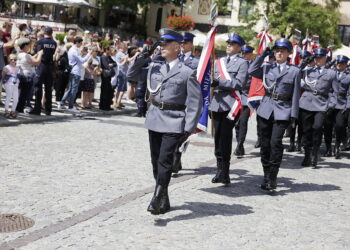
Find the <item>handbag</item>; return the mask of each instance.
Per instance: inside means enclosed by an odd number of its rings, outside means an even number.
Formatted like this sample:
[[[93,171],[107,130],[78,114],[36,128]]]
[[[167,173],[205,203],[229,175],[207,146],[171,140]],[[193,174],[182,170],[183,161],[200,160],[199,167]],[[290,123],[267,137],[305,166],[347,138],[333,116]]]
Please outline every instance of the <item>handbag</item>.
[[[102,76],[105,78],[113,78],[111,77],[115,76],[115,72],[114,69],[103,69]]]

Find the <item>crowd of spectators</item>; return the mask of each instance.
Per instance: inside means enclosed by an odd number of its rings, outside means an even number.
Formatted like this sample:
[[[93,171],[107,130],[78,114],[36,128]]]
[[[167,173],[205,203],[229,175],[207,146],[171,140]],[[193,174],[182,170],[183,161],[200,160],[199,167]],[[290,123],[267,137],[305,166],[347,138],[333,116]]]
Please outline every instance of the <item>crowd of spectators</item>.
[[[125,102],[130,103],[134,100],[136,83],[128,82],[126,76],[128,69],[144,45],[153,44],[151,39],[142,40],[136,35],[129,37],[123,37],[118,34],[103,34],[93,33],[87,30],[80,34],[75,29],[70,29],[63,39],[56,40],[57,46],[52,56],[53,64],[52,69],[53,73],[52,82],[44,88],[45,93],[50,91],[50,95],[40,95],[40,100],[35,100],[35,104],[40,103],[40,107],[48,108],[46,98],[50,98],[54,92],[54,102],[58,110],[67,110],[73,113],[79,113],[81,109],[97,108],[104,110],[123,109]],[[33,93],[39,77],[38,69],[47,56],[40,46],[42,39],[56,39],[49,27],[32,27],[30,20],[28,23],[18,25],[18,34],[13,34],[13,24],[9,22],[4,23],[0,32],[0,74],[1,78],[0,89],[5,91],[6,95],[5,101],[1,103],[1,90],[0,94],[0,104],[5,106],[4,116],[8,119],[16,118],[20,112],[26,115],[41,113],[33,112],[33,101],[39,97]],[[101,89],[99,98],[95,98],[95,92],[98,85]],[[45,113],[51,115],[51,109]]]

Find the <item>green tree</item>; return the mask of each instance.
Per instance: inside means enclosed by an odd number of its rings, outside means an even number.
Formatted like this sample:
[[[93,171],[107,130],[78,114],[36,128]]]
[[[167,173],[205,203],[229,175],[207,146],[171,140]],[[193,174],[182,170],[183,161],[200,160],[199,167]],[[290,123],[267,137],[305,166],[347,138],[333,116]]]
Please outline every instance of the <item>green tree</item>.
[[[181,6],[181,4],[185,4],[186,2],[186,0],[127,0],[129,1],[121,0],[102,0],[102,4],[103,8],[108,9],[112,6],[122,6],[127,7],[134,10],[137,10],[138,5],[142,6],[143,7],[151,3],[157,3],[162,5],[166,4],[171,3],[177,6]]]
[[[321,45],[326,47],[330,41],[334,41],[335,45],[339,45],[338,28],[338,24],[340,16],[338,9],[340,2],[339,0],[325,0],[324,5],[316,4],[309,0],[259,0],[265,2],[266,6],[265,12],[268,18],[269,24],[269,28],[273,34],[289,38],[293,35],[294,29],[300,30],[304,36],[309,29],[309,34],[315,34],[319,35]],[[255,0],[248,1],[253,4],[257,2]]]

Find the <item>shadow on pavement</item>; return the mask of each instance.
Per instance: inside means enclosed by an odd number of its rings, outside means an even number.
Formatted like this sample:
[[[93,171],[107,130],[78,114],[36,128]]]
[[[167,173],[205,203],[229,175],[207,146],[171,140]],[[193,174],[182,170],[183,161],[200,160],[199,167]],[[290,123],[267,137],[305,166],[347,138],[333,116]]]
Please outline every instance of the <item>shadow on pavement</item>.
[[[229,204],[215,203],[193,202],[186,202],[184,205],[172,207],[170,211],[179,210],[186,210],[190,211],[190,213],[174,216],[176,217],[165,219],[155,219],[155,226],[166,226],[169,222],[189,220],[194,219],[212,216],[220,215],[225,216],[244,215],[253,213],[252,207],[237,204],[227,205]]]
[[[313,183],[294,183],[292,178],[282,177],[278,178],[278,186],[276,191],[272,192],[267,192],[260,189],[260,184],[263,177],[259,175],[255,175],[249,174],[248,170],[240,169],[236,169],[230,172],[234,174],[239,176],[235,178],[231,178],[232,183],[228,186],[219,186],[199,189],[202,191],[230,197],[241,197],[263,195],[270,194],[276,196],[283,196],[289,193],[311,192],[332,191],[338,191],[342,189],[339,186],[327,184],[322,185]]]

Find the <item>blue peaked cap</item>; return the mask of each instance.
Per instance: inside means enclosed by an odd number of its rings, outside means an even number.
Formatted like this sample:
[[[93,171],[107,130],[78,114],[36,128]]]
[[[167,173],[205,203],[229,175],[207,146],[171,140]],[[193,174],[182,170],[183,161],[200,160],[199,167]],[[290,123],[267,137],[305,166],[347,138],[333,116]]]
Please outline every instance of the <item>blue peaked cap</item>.
[[[349,59],[347,56],[342,55],[338,55],[336,59],[336,62],[339,63],[348,63]]]
[[[180,43],[183,42],[183,36],[178,32],[170,29],[164,28],[159,30],[160,38],[160,42],[168,42],[175,41]]]
[[[318,49],[314,49],[313,52],[315,56],[327,56],[327,52],[328,53],[326,49],[322,48],[316,48]]]
[[[290,50],[290,53],[293,49],[292,43],[287,39],[285,38],[280,38],[276,40],[274,45],[273,48],[274,49],[280,48],[284,48],[288,49],[289,52]]]
[[[183,40],[186,41],[193,41],[195,36],[195,35],[189,32],[182,31],[184,32],[181,32],[182,37],[183,35]]]
[[[241,46],[245,45],[245,42],[243,38],[236,33],[229,33],[228,36],[228,38],[226,42],[235,43],[239,44]]]
[[[305,50],[303,50],[300,55],[301,58],[306,58],[311,56],[311,53],[309,51]]]
[[[242,49],[242,53],[253,53],[254,49],[254,48],[248,45],[245,45]]]

